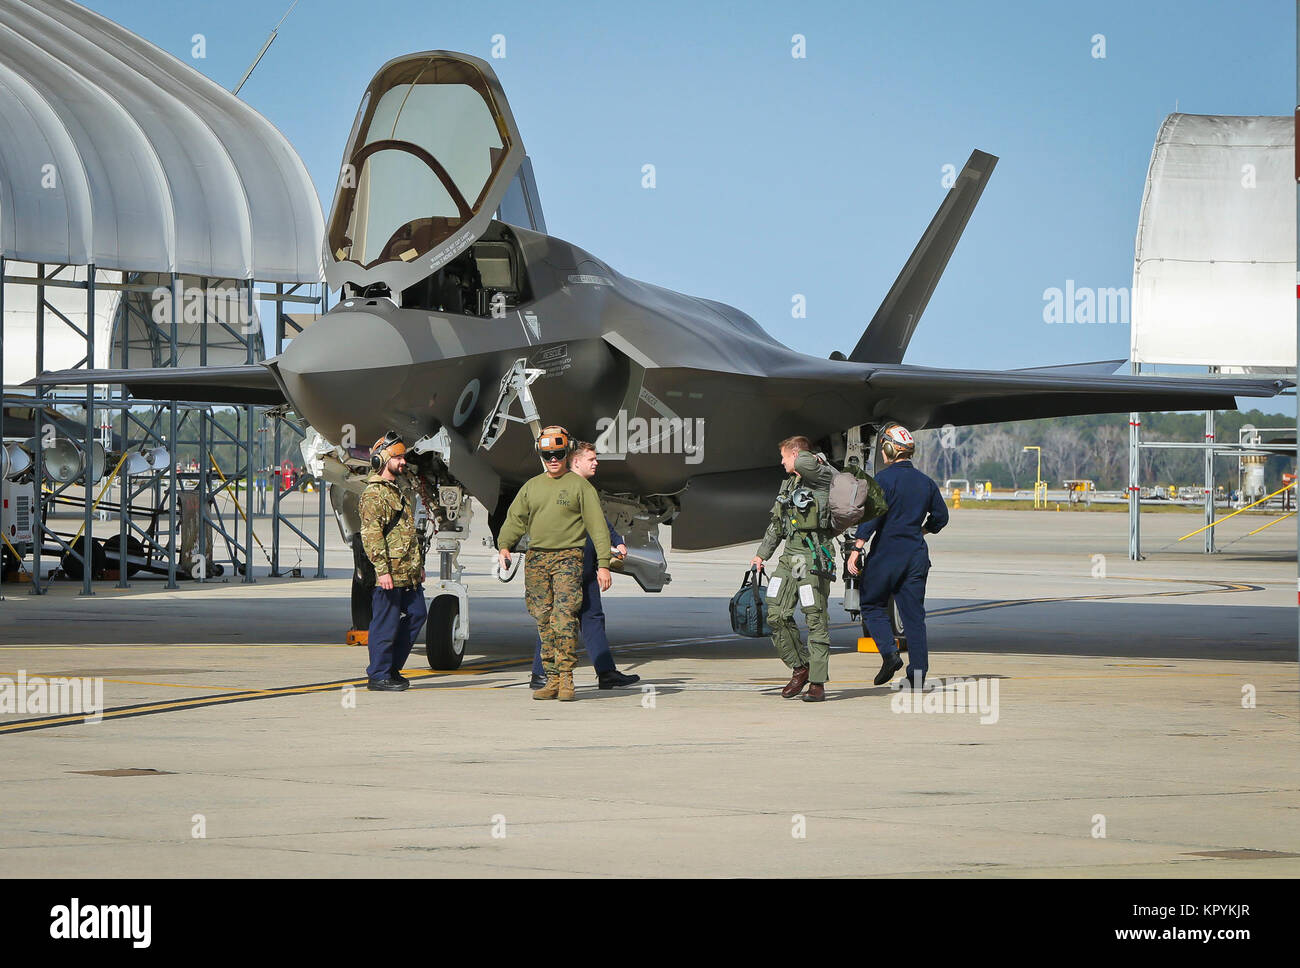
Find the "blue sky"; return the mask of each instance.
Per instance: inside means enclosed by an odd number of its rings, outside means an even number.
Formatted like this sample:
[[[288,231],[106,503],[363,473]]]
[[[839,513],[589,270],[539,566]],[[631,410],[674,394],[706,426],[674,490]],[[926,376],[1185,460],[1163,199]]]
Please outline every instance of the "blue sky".
[[[549,229],[636,278],[739,306],[790,347],[818,355],[852,348],[943,197],[943,165],[960,167],[974,147],[1000,156],[997,169],[912,342],[907,363],[1002,368],[1128,357],[1128,325],[1046,325],[1042,292],[1052,286],[1129,287],[1135,230],[1146,170],[1157,129],[1168,113],[1290,115],[1295,103],[1295,6],[1286,0],[1056,3],[676,2],[561,5],[536,2],[431,3],[426,0],[301,0],[241,96],[279,127],[301,153],[326,207],[331,199],[346,137],[365,86],[383,61],[401,54],[440,47],[490,57],[494,34],[504,34],[506,57],[494,60],[535,168]],[[87,5],[151,40],[229,88],[241,76],[290,0],[91,0]],[[790,315],[794,293],[807,297],[807,319]],[[641,187],[644,164],[656,165],[657,188]],[[191,58],[192,36],[205,35],[206,59]],[[806,58],[790,56],[794,34],[806,37]],[[1105,59],[1093,57],[1096,33],[1105,37]]]

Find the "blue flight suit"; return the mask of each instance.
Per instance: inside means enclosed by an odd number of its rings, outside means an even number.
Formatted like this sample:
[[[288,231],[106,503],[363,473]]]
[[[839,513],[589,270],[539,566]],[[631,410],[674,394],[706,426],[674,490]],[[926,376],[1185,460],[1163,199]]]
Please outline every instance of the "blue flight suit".
[[[581,638],[595,671],[599,675],[615,671],[616,666],[611,654],[605,631],[605,618],[597,576],[597,562],[595,548],[589,537],[584,548],[582,576],[583,586],[583,598],[579,615]],[[532,675],[539,678],[545,676],[541,656],[541,642],[539,637],[536,644]],[[611,547],[616,547],[625,542],[607,521]]]
[[[912,680],[914,672],[920,672],[922,681],[929,667],[924,604],[925,587],[930,562],[923,532],[938,533],[949,521],[949,512],[937,484],[905,458],[889,464],[874,477],[884,491],[889,508],[886,513],[859,526],[855,538],[860,541],[875,536],[864,565],[860,564],[860,605],[864,635],[872,637],[884,657],[894,650],[894,638],[887,605],[890,595],[894,598],[907,641],[909,661],[905,674]]]

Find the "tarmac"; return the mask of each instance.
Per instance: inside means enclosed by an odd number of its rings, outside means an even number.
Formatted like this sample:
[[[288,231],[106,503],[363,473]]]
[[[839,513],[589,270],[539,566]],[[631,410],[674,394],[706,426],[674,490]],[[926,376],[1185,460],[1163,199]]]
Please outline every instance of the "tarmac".
[[[618,577],[605,602],[618,667],[643,677],[634,688],[601,691],[584,656],[576,703],[532,702],[527,682],[534,630],[522,603],[522,578],[505,585],[491,577],[481,511],[463,553],[473,626],[465,664],[456,673],[431,673],[420,650],[408,662],[409,692],[372,694],[364,689],[365,649],[347,646],[350,557],[330,524],[326,579],[270,579],[256,560],[255,581],[188,582],[175,592],[142,577],[123,592],[101,582],[92,598],[68,581],[35,598],[20,584],[0,588],[0,689],[19,675],[102,678],[105,712],[99,722],[34,710],[0,712],[0,877],[851,877],[1292,878],[1300,876],[1300,697],[1297,675],[1295,520],[1246,536],[1269,519],[1244,514],[1220,526],[1220,554],[1200,555],[1200,539],[1174,540],[1199,526],[1199,514],[1143,516],[1144,562],[1128,561],[1125,514],[961,509],[930,544],[929,625],[933,690],[915,698],[871,683],[880,657],[855,651],[860,628],[833,604],[831,679],[823,705],[780,698],[788,674],[767,640],[733,636],[726,611],[753,547],[668,555],[672,584],[655,596]]]

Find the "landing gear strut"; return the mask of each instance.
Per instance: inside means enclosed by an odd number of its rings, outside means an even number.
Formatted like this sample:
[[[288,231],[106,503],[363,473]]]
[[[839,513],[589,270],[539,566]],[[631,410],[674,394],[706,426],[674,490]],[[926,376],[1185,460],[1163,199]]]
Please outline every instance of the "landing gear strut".
[[[453,671],[461,666],[470,632],[468,591],[460,580],[463,573],[459,560],[461,545],[468,533],[473,514],[471,500],[459,486],[438,486],[437,491],[437,514],[439,521],[435,549],[438,555],[438,579],[426,582],[426,592],[430,597],[425,633],[426,655],[430,668],[437,671]]]

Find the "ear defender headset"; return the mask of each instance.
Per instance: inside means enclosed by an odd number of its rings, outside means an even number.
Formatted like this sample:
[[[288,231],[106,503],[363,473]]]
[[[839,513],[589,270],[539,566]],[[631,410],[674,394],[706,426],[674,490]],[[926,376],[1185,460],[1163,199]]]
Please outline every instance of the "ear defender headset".
[[[402,436],[396,432],[391,430],[372,446],[370,461],[372,467],[376,472],[383,468],[391,458],[405,454],[406,449]]]
[[[881,451],[886,458],[891,461],[910,456],[914,452],[915,444],[913,437],[908,430],[900,425],[892,425],[884,434],[881,441]]]
[[[552,425],[543,429],[535,444],[535,451],[539,457],[543,459],[550,455],[558,455],[565,459],[572,451],[575,443],[567,429],[557,425]]]

